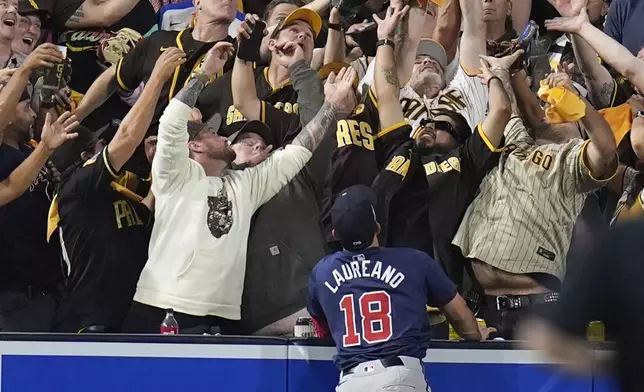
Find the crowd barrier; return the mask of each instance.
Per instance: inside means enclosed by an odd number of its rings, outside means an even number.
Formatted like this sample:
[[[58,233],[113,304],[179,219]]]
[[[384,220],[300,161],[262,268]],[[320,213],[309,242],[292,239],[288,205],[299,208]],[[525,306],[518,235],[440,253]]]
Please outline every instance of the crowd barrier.
[[[91,392],[204,391],[231,392],[333,392],[338,379],[338,372],[331,361],[335,350],[329,343],[317,340],[241,337],[135,335],[0,334],[0,392]],[[488,342],[474,343],[434,341],[425,358],[426,374],[433,392],[612,392],[617,390],[610,380],[597,377],[575,377],[559,373],[535,352],[515,349],[507,342]]]

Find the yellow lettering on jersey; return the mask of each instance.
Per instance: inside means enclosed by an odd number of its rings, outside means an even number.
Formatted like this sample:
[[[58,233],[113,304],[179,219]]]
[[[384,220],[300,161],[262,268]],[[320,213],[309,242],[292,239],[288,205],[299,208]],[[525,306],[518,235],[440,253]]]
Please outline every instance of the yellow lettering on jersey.
[[[299,107],[297,103],[293,104],[289,102],[283,103],[285,102],[278,102],[273,105],[273,106],[278,109],[290,114],[298,114],[299,112]]]
[[[115,212],[115,216],[118,230],[124,227],[123,223],[123,219],[125,219],[125,223],[128,228],[135,225],[143,225],[143,223],[136,213],[133,207],[125,200],[118,200],[113,203]]]
[[[245,119],[241,113],[236,109],[234,105],[230,105],[227,111],[226,118],[226,125],[230,125],[234,122],[245,120]]]
[[[371,151],[374,151],[374,139],[373,132],[369,124],[363,121],[359,122],[352,119],[348,119],[344,120],[341,120],[337,122],[336,136],[338,148],[353,144]]]
[[[350,117],[352,117],[358,115],[364,112],[365,106],[364,104],[358,104],[354,110],[353,109],[352,113]]]
[[[405,177],[408,171],[411,162],[402,156],[395,156],[386,167],[386,170],[391,171]]]
[[[455,170],[459,172],[461,171],[460,160],[456,157],[451,157],[446,160],[440,163],[440,164],[433,161],[429,162],[424,165],[425,172],[427,176],[437,173],[446,173]]]

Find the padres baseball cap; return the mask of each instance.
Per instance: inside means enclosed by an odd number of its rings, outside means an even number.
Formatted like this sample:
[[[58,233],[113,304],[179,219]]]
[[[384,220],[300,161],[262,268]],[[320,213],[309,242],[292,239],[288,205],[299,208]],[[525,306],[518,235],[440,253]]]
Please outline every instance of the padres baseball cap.
[[[352,68],[352,65],[342,62],[333,62],[324,65],[318,70],[318,74],[321,80],[326,80],[332,71],[337,75],[339,71],[343,68]],[[354,88],[358,88],[358,78],[355,78],[354,83]]]
[[[441,66],[444,71],[447,66],[448,60],[446,52],[442,45],[435,41],[431,39],[422,39],[418,47],[417,51],[416,56],[428,56],[436,60]]]
[[[314,11],[307,8],[299,8],[288,15],[276,28],[270,38],[274,38],[277,36],[278,32],[294,22],[300,20],[305,22],[311,26],[313,30],[314,34],[314,38],[317,38],[321,30],[322,26],[322,20],[318,13]]]
[[[241,134],[249,132],[257,134],[263,139],[267,146],[270,145],[276,146],[276,140],[271,130],[267,125],[260,121],[252,120],[254,121],[240,121],[232,123],[228,127],[229,138],[230,144],[234,144],[237,139]]]
[[[375,207],[376,202],[374,194],[370,188],[364,185],[356,185],[345,189],[337,197],[331,211],[332,226],[343,248],[350,251],[355,251],[367,248],[371,245],[377,229],[377,224],[375,211]]]

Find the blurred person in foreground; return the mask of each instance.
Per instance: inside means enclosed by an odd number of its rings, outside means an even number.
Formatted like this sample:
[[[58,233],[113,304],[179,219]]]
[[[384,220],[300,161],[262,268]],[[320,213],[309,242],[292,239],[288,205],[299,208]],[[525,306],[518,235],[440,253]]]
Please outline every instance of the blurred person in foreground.
[[[610,232],[606,240],[595,249],[594,256],[584,263],[584,268],[576,269],[576,273],[568,276],[562,291],[559,304],[549,313],[527,321],[519,329],[518,337],[523,348],[542,350],[566,368],[575,372],[594,373],[598,370],[614,370],[622,392],[641,392],[644,388],[644,339],[639,331],[644,330],[644,318],[637,308],[644,300],[644,290],[642,284],[644,277],[644,266],[641,262],[641,256],[644,252],[644,221],[637,220],[618,226]],[[585,339],[588,323],[594,320],[602,320],[616,339],[617,356],[611,363],[598,362],[598,357]]]
[[[355,95],[352,88],[355,72],[341,71],[338,76],[327,80],[326,101],[314,119],[305,126],[291,144],[269,156],[270,148],[262,150],[263,162],[244,170],[228,170],[236,156],[227,139],[210,132],[201,133],[188,142],[187,121],[200,93],[221,69],[234,50],[231,44],[220,42],[209,52],[201,68],[170,102],[161,120],[155,156],[152,166],[152,190],[155,196],[155,223],[152,233],[149,258],[141,274],[130,312],[124,326],[124,332],[157,332],[166,308],[173,308],[179,325],[186,331],[204,333],[217,326],[225,334],[234,333],[241,314],[240,310],[246,262],[248,234],[253,213],[273,196],[302,169],[322,140],[338,119],[347,116],[355,106]]]

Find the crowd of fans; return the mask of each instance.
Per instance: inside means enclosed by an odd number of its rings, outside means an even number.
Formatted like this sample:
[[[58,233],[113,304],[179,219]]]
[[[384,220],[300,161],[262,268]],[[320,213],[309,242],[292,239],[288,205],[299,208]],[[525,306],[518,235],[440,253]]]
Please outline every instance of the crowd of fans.
[[[519,319],[556,304],[567,274],[579,268],[612,225],[643,214],[644,180],[638,169],[644,143],[644,30],[637,21],[644,16],[644,2],[633,0],[312,0],[233,1],[101,0],[0,0],[0,181],[0,332],[105,332],[158,333],[167,308],[172,308],[182,333],[206,333],[280,335],[292,333],[296,318],[306,316],[307,277],[322,256],[342,248],[332,235],[330,210],[337,194],[357,183],[371,187],[376,195],[380,245],[420,249],[437,259],[463,294],[472,310],[503,338],[512,339]],[[430,307],[427,314],[437,327],[435,337],[447,337],[444,316]]]

